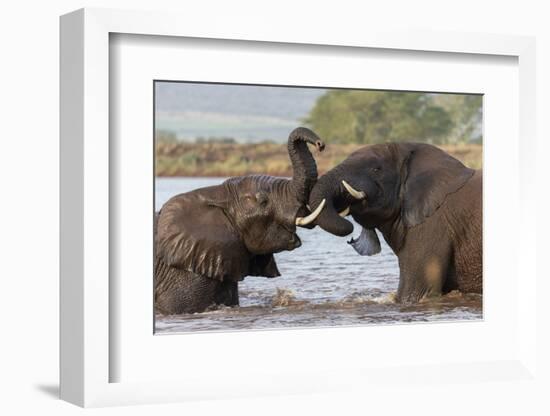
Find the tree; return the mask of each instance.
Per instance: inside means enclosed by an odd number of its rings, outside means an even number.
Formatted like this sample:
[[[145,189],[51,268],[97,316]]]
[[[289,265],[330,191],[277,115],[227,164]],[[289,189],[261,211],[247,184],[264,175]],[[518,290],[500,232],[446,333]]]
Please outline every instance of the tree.
[[[457,104],[449,101],[446,108],[434,99],[434,94],[423,93],[383,91],[345,90],[331,90],[319,98],[305,121],[322,137],[332,143],[381,143],[389,141],[422,141],[434,143],[444,143],[452,141],[451,134],[455,128],[457,122],[463,123],[465,118],[473,125],[466,113],[459,116],[450,113],[447,108],[457,112]],[[476,107],[474,102],[468,102],[472,108]],[[463,132],[460,137],[465,137],[468,132]]]
[[[482,137],[482,96],[470,94],[433,94],[433,100],[435,104],[445,109],[451,116],[454,126],[450,134],[451,141],[455,142],[474,141],[481,141]]]

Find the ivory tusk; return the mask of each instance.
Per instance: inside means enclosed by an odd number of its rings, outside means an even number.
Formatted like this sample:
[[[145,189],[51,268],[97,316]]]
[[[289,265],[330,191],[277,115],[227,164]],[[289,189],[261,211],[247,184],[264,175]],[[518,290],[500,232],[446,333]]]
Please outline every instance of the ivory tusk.
[[[363,191],[359,191],[355,190],[352,186],[347,183],[346,181],[342,180],[342,183],[346,189],[354,198],[359,199],[363,199],[367,196],[366,195]]]
[[[339,213],[339,216],[344,217],[345,217],[349,214],[350,210],[350,209],[349,205],[346,209]]]
[[[305,217],[297,217],[294,223],[298,226],[302,226],[307,225],[314,221],[318,216],[321,212],[325,205],[326,201],[324,198],[319,205],[312,213]]]

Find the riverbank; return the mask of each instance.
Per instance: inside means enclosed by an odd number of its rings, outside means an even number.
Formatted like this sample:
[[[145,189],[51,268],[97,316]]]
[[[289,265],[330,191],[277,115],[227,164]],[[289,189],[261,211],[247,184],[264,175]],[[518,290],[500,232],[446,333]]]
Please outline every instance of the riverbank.
[[[238,176],[247,174],[262,173],[277,176],[292,176],[292,169],[288,156],[286,144],[265,143],[251,144],[227,143],[192,143],[159,141],[156,145],[156,176],[163,177],[179,176],[196,177]],[[319,174],[323,174],[342,161],[354,151],[363,146],[359,144],[327,144],[325,151],[321,153],[314,150],[313,154],[317,162]],[[444,150],[461,161],[469,167],[477,169],[482,166],[482,146],[475,144],[440,145]]]

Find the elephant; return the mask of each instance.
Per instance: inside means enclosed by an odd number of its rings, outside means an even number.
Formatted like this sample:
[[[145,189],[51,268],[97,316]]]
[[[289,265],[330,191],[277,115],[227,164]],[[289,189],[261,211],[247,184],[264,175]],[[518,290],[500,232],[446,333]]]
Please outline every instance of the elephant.
[[[220,185],[205,187],[174,196],[164,204],[155,218],[155,312],[162,314],[201,313],[213,305],[237,306],[239,302],[238,283],[247,276],[264,276],[270,278],[280,276],[273,254],[286,250],[294,250],[302,244],[296,232],[296,226],[312,228],[312,223],[324,207],[324,201],[312,212],[306,207],[310,192],[317,179],[317,166],[307,144],[312,144],[321,152],[325,146],[323,142],[313,131],[300,126],[292,131],[288,139],[288,151],[293,170],[293,177],[289,179],[263,175],[251,175],[229,178]]]
[[[368,145],[359,149],[338,165],[319,178],[310,195],[310,207],[326,200],[326,206],[315,221],[322,229],[338,236],[344,236],[353,232],[353,224],[345,218],[350,215],[363,229],[359,238],[348,241],[360,255],[372,255],[380,251],[380,243],[375,229],[379,231],[398,259],[399,269],[399,282],[396,295],[396,303],[414,303],[455,290],[465,293],[482,293],[482,170],[472,170],[436,146],[425,143],[400,142]]]

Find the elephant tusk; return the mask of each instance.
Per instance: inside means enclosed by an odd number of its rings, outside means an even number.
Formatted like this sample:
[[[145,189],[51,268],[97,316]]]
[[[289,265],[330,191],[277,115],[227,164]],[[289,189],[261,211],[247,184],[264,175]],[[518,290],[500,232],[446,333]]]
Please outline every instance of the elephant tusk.
[[[350,208],[349,205],[346,209],[339,213],[339,216],[342,217],[346,217],[349,213],[350,212]]]
[[[294,223],[298,226],[304,226],[309,224],[315,220],[321,212],[325,205],[326,201],[324,198],[319,205],[312,213],[305,217],[297,217]]]
[[[359,199],[364,199],[366,196],[365,192],[356,190],[350,185],[346,182],[347,181],[342,180],[342,183],[346,189],[354,198]]]

